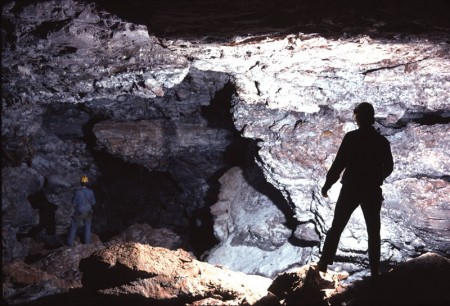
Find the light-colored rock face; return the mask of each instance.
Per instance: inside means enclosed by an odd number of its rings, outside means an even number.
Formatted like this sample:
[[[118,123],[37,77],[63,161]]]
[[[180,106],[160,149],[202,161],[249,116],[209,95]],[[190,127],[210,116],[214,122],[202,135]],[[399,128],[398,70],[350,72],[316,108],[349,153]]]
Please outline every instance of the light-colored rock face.
[[[298,263],[308,261],[311,255],[310,248],[302,249],[291,244],[287,241],[292,235],[292,231],[286,224],[286,218],[281,207],[276,206],[284,203],[276,203],[270,196],[270,190],[263,190],[264,186],[255,182],[248,182],[243,171],[236,167],[231,169],[219,179],[222,185],[217,203],[210,207],[215,221],[214,227],[215,235],[222,241],[217,247],[213,248],[206,259],[211,264],[224,264],[234,270],[241,271],[252,274],[266,275],[272,277]]]
[[[238,92],[238,97],[247,104],[264,103],[266,108],[307,113],[318,113],[320,105],[331,105],[343,118],[349,118],[348,109],[353,107],[355,103],[369,99],[375,106],[378,116],[384,118],[389,115],[401,118],[407,109],[417,109],[422,107],[428,110],[443,110],[447,104],[448,74],[444,72],[449,70],[448,55],[448,47],[443,41],[441,44],[420,39],[406,43],[402,41],[385,42],[365,37],[337,40],[328,40],[319,36],[306,37],[298,34],[268,38],[256,44],[242,42],[232,46],[208,45],[208,49],[194,54],[198,59],[192,64],[199,69],[210,70],[234,71]]]
[[[396,168],[383,187],[385,199],[382,211],[382,260],[399,262],[429,249],[446,254],[450,251],[449,228],[450,195],[449,188],[450,159],[449,152],[450,74],[449,29],[441,27],[417,34],[381,35],[377,31],[383,27],[375,20],[365,21],[365,31],[356,35],[346,34],[340,22],[334,35],[303,33],[299,27],[274,33],[224,39],[158,37],[152,34],[156,28],[120,19],[89,4],[69,0],[42,2],[26,5],[11,2],[3,6],[2,17],[8,25],[2,33],[2,162],[2,211],[7,211],[2,233],[8,247],[4,253],[6,259],[26,257],[26,247],[16,241],[16,233],[23,233],[38,222],[26,198],[41,188],[49,201],[56,205],[56,232],[64,236],[70,219],[70,197],[83,172],[98,179],[99,209],[94,226],[96,230],[124,229],[132,222],[155,222],[187,231],[189,222],[197,223],[194,211],[208,204],[210,185],[222,185],[217,203],[211,207],[216,235],[220,242],[205,258],[211,262],[243,271],[271,276],[293,265],[316,260],[325,234],[330,225],[340,185],[333,186],[329,199],[321,198],[319,190],[345,133],[356,128],[351,116],[354,106],[361,101],[371,101],[376,111],[376,127],[391,143]],[[363,264],[367,261],[365,227],[361,212],[357,210],[344,231],[338,253],[340,260]],[[229,162],[227,153],[238,140],[237,132],[258,147],[257,154],[251,156],[266,180],[278,193],[275,199],[251,183],[258,177],[242,159],[250,153],[241,148]],[[124,168],[113,172],[98,159],[100,150],[140,167],[138,173],[150,171],[156,178],[139,182],[127,163],[119,165]],[[325,20],[328,29],[333,28],[333,21]],[[19,212],[15,220],[10,211]],[[302,7],[290,8],[300,13]]]
[[[214,296],[220,300],[234,302],[235,304],[242,303],[244,299],[252,305],[266,294],[271,281],[270,279],[254,275],[246,275],[240,272],[235,272],[222,267],[213,266],[196,260],[188,253],[181,249],[171,251],[163,248],[153,247],[136,243],[128,244],[117,244],[94,253],[89,257],[80,261],[80,269],[84,272],[82,281],[85,288],[92,290],[96,290],[99,295],[123,297],[132,296],[142,298],[157,305],[169,302],[176,305],[195,302]]]
[[[180,49],[176,40],[166,42],[170,49],[194,58],[192,65],[202,70],[218,70],[231,74],[237,92],[233,99],[233,115],[236,128],[246,137],[259,140],[258,162],[267,180],[280,190],[291,207],[296,220],[302,223],[291,235],[304,241],[321,239],[331,224],[333,210],[339,191],[339,183],[332,188],[330,201],[321,197],[319,190],[345,133],[357,128],[352,119],[353,108],[362,101],[368,101],[374,105],[377,119],[376,127],[391,143],[396,169],[384,184],[385,200],[382,211],[382,235],[383,245],[382,260],[401,261],[424,250],[433,249],[448,254],[450,241],[448,237],[450,200],[448,174],[450,169],[448,110],[450,103],[450,49],[445,41],[429,41],[422,36],[388,40],[371,38],[363,35],[355,38],[333,40],[316,35],[298,34],[261,38],[256,44],[253,40],[238,39],[227,45],[210,43],[204,47]],[[362,212],[357,209],[342,236],[338,255],[345,260],[363,262],[366,258],[367,236]],[[223,213],[215,221],[223,245],[213,250],[209,260],[251,271],[264,265],[259,263],[241,263],[242,252],[223,235]],[[226,218],[228,232],[233,229],[236,236],[250,234],[252,227],[259,227],[271,218],[260,219],[250,225],[231,215]],[[442,114],[442,124],[424,125],[426,113]],[[305,260],[315,260],[320,249],[314,249]],[[224,205],[234,207],[221,201],[219,195],[219,203],[212,207],[213,213]],[[224,179],[223,192],[229,194],[226,190],[234,185]],[[275,266],[284,266],[283,260],[268,259]],[[273,230],[267,230],[265,237],[269,237]],[[243,202],[236,198],[235,206]],[[302,261],[304,257],[297,255],[297,260]]]

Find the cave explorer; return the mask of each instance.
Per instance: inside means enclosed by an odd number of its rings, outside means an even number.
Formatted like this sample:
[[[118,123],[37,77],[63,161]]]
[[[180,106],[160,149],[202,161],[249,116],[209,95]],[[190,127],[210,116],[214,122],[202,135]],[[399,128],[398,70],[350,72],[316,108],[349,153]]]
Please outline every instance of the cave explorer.
[[[372,278],[377,279],[379,275],[380,251],[381,246],[380,235],[380,212],[383,199],[381,186],[383,182],[393,171],[393,160],[389,141],[371,126],[375,123],[373,106],[367,102],[361,102],[354,110],[354,118],[359,128],[346,134],[343,139],[332,165],[327,174],[325,182],[321,190],[323,196],[328,197],[327,192],[339,178],[342,171],[345,170],[341,180],[342,187],[336,205],[332,225],[326,235],[321,257],[317,265],[318,271],[327,272],[327,265],[332,264],[336,253],[341,234],[355,209],[360,205],[365,219],[368,235],[368,248],[370,269]]]
[[[94,194],[92,190],[88,188],[89,178],[85,175],[83,175],[80,180],[81,187],[77,188],[73,196],[72,200],[72,204],[74,207],[74,213],[71,219],[71,226],[68,238],[67,245],[72,246],[79,227],[84,227],[84,244],[90,243],[91,237],[92,213],[92,209],[96,202]]]

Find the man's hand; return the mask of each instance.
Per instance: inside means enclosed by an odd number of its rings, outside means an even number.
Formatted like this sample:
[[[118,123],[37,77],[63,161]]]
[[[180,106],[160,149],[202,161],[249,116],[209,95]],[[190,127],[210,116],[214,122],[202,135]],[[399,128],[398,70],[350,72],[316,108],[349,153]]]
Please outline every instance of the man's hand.
[[[328,193],[327,195],[328,190],[326,190],[326,189],[322,187],[321,192],[323,197],[328,198]]]

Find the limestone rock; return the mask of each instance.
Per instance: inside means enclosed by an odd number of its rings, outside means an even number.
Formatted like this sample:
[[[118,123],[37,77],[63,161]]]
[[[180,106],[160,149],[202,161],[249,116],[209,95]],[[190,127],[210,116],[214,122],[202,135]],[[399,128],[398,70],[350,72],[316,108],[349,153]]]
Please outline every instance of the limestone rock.
[[[448,107],[449,96],[440,91],[448,85],[448,74],[439,69],[449,66],[448,53],[440,44],[428,45],[425,39],[418,44],[442,60],[430,62],[430,66],[423,66],[403,79],[402,69],[383,69],[383,57],[391,53],[392,48],[401,47],[395,42],[389,42],[367,56],[359,56],[372,49],[378,42],[372,41],[367,45],[350,42],[327,40],[322,37],[300,42],[291,48],[299,48],[297,53],[289,55],[289,60],[281,56],[278,61],[269,55],[275,49],[277,54],[284,54],[295,38],[287,37],[283,38],[269,39],[255,49],[244,43],[233,47],[217,45],[216,52],[223,55],[214,64],[224,71],[240,71],[238,75],[232,79],[237,89],[234,99],[234,112],[235,124],[245,137],[259,139],[258,162],[267,180],[282,192],[292,208],[295,218],[302,223],[311,222],[314,231],[322,238],[331,224],[333,207],[340,187],[337,183],[331,191],[331,201],[323,199],[320,194],[320,188],[336,153],[343,135],[357,126],[351,121],[352,110],[355,104],[367,99],[374,104],[377,116],[377,128],[388,137],[392,144],[396,170],[386,183],[386,207],[401,198],[392,194],[393,182],[403,177],[421,177],[428,176],[448,180],[444,172],[449,162],[447,135],[448,123],[419,126],[415,123],[426,117],[427,112],[437,114]],[[358,256],[360,261],[366,260],[359,255],[367,251],[364,242],[366,235],[362,215],[358,210],[341,239],[340,255],[353,260]],[[389,231],[397,233],[385,239],[384,258],[400,258],[389,253],[395,252],[395,246],[404,243],[392,237],[402,237],[401,233],[409,232],[406,241],[417,240],[416,230],[410,227],[405,231],[402,226],[390,221],[389,213],[383,211]],[[402,102],[404,86],[412,82],[423,88],[428,88],[428,79],[432,82],[435,94],[439,96],[439,102],[429,97],[429,104],[422,106],[421,92],[414,90],[408,100],[413,102]],[[194,64],[199,69],[211,69],[209,55],[192,50],[198,60]],[[332,70],[323,71],[314,61],[319,58],[329,60],[328,51],[333,53],[332,66],[336,64]],[[245,61],[235,61],[232,56],[242,56],[250,50],[254,65]],[[401,256],[414,256],[421,253],[417,248],[403,248]],[[439,198],[428,192],[426,198],[437,207],[441,206]],[[435,250],[443,253],[447,252],[449,242],[444,242]],[[284,73],[274,72],[274,80],[268,77],[268,71],[273,68]],[[443,73],[429,74],[431,65]],[[370,63],[365,61],[372,56],[379,57]],[[333,81],[324,76],[329,73],[334,74]],[[383,126],[391,118],[397,118],[393,123]],[[397,103],[407,105],[412,108],[408,111]],[[437,245],[431,237],[426,237],[430,244]],[[416,58],[422,57],[421,53],[409,54]],[[372,64],[379,65],[381,69],[372,70]],[[441,160],[438,166],[431,166],[435,160]],[[307,76],[300,73],[304,68],[308,70]],[[419,119],[412,118],[410,113],[416,113]],[[370,94],[376,86],[377,96]],[[349,50],[355,55],[343,56]],[[430,75],[426,82],[422,75]],[[378,76],[375,80],[369,79],[374,75]],[[427,231],[426,226],[419,231]]]

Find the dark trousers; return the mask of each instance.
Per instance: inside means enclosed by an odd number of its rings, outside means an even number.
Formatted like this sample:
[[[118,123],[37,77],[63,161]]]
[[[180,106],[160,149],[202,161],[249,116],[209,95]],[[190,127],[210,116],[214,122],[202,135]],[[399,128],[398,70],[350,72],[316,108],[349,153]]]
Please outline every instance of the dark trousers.
[[[365,219],[368,235],[368,243],[369,261],[372,274],[378,274],[379,269],[381,241],[380,238],[380,212],[383,200],[381,188],[379,186],[373,187],[349,186],[343,185],[335,208],[334,216],[331,227],[327,233],[320,262],[327,264],[332,264],[336,253],[340,237],[352,214],[356,208],[360,205]]]
[[[76,217],[72,217],[71,222],[71,226],[68,238],[67,245],[72,246],[76,236],[78,229],[80,226],[84,226],[84,242],[85,244],[89,244],[91,240],[91,235],[92,219],[90,216],[82,220],[83,221],[82,223],[84,224],[78,224],[80,223],[78,219]]]

